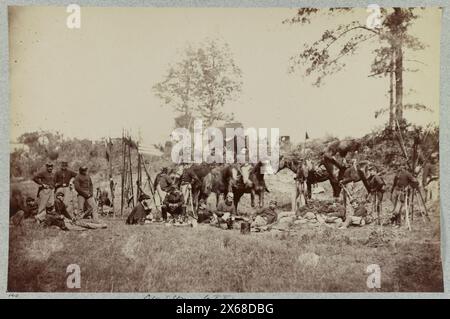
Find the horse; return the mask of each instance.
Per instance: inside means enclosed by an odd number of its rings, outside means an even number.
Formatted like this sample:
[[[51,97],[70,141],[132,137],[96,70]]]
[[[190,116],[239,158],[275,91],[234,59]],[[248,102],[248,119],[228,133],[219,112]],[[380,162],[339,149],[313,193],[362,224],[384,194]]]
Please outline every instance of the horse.
[[[244,194],[249,193],[251,197],[251,207],[255,207],[254,199],[257,194],[259,198],[258,204],[260,208],[264,206],[264,193],[269,191],[266,186],[264,178],[264,174],[262,172],[263,163],[260,161],[254,165],[247,163],[241,166],[240,168],[242,179],[233,187],[234,201],[236,212],[239,201]]]
[[[216,206],[218,205],[220,196],[222,193],[225,197],[227,193],[233,192],[233,187],[236,187],[239,181],[242,180],[242,173],[239,165],[235,164],[229,164],[227,165],[220,165],[213,168],[211,170],[202,180],[202,186],[201,191],[198,198],[206,200],[212,192],[216,194]]]
[[[279,167],[276,173],[277,173],[286,168],[290,169],[296,175],[295,179],[300,182],[297,188],[300,192],[300,193],[304,193],[304,183],[306,180],[306,194],[305,199],[311,199],[312,193],[312,185],[329,180],[327,170],[321,171],[316,169],[313,164],[311,160],[298,160],[294,158],[287,158],[281,155],[279,162]]]
[[[370,193],[370,188],[367,182],[365,172],[361,168],[367,167],[367,163],[364,161],[360,162],[358,167],[355,165],[347,166],[340,163],[332,157],[327,155],[324,155],[322,162],[328,173],[328,177],[332,186],[333,190],[333,195],[335,198],[339,197],[343,186],[351,182],[357,182],[362,181],[368,193]],[[338,168],[338,173],[336,177],[334,167]]]

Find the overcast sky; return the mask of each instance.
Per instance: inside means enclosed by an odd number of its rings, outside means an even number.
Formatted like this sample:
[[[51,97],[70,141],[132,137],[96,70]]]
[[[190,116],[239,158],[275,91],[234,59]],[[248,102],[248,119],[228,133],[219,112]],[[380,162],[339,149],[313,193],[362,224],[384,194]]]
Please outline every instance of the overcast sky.
[[[68,137],[88,138],[95,139],[107,136],[120,137],[123,128],[136,134],[140,130],[144,143],[155,143],[167,140],[173,128],[174,114],[170,108],[161,106],[161,101],[152,93],[152,86],[162,79],[170,63],[175,63],[181,50],[189,43],[197,43],[207,38],[218,38],[229,44],[236,63],[242,69],[243,91],[238,99],[227,104],[224,110],[235,113],[236,119],[251,127],[279,127],[281,135],[290,135],[293,141],[302,141],[306,129],[311,138],[320,137],[330,134],[340,137],[364,135],[385,122],[386,118],[374,119],[375,109],[388,106],[388,79],[368,77],[376,43],[369,43],[355,55],[346,59],[347,67],[339,73],[327,79],[321,88],[312,87],[312,79],[304,78],[299,74],[288,74],[289,58],[299,52],[304,44],[317,40],[324,30],[342,23],[358,20],[365,23],[368,14],[364,8],[353,13],[334,16],[319,16],[306,26],[282,24],[283,19],[294,17],[296,9],[241,9],[97,8],[81,8],[81,29],[67,29],[66,24],[67,13],[64,7],[15,7],[10,10],[11,141],[23,133],[38,130],[59,131]],[[439,121],[439,62],[440,10],[432,8],[422,11],[412,30],[428,47],[422,52],[405,52],[405,60],[420,60],[421,64],[405,61],[406,67],[419,68],[418,72],[404,74],[405,103],[422,103],[434,109],[434,113],[407,113],[408,119],[420,124]]]

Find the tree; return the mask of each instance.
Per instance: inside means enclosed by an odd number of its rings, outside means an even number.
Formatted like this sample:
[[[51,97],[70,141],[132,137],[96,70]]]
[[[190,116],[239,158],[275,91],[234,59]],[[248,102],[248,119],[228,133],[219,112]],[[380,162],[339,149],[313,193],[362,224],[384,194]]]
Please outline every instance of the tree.
[[[181,60],[174,65],[170,66],[164,80],[154,85],[153,90],[156,96],[163,100],[164,104],[172,106],[175,111],[178,112],[183,119],[183,123],[189,123],[193,112],[194,94],[199,76],[199,71],[195,68],[196,64],[196,51],[191,46],[187,46],[181,59]],[[179,123],[176,123],[177,128]]]
[[[234,115],[225,114],[222,109],[226,101],[234,99],[241,90],[242,85],[241,76],[241,72],[234,62],[231,52],[227,44],[220,45],[214,41],[208,40],[204,46],[197,51],[197,56],[199,65],[201,72],[201,78],[198,82],[197,92],[199,103],[197,109],[202,117],[206,120],[206,125],[210,126],[217,120],[222,120],[231,121]]]
[[[218,120],[231,120],[234,115],[224,113],[223,108],[226,102],[235,99],[241,91],[242,83],[240,70],[236,65],[228,45],[208,40],[194,48],[191,44],[186,48],[180,61],[170,68],[164,80],[154,85],[153,89],[156,95],[163,100],[166,105],[170,105],[179,115],[175,118],[176,126],[191,127],[193,117],[199,116],[205,120],[208,127]]]
[[[291,73],[300,65],[305,67],[304,72],[306,76],[315,76],[314,85],[320,86],[326,76],[336,73],[345,67],[344,57],[354,54],[361,44],[370,40],[374,41],[378,47],[374,52],[375,56],[374,61],[371,66],[372,72],[371,76],[389,76],[390,84],[390,103],[389,110],[390,114],[389,123],[391,128],[395,121],[403,122],[403,111],[405,107],[403,103],[403,85],[404,61],[405,49],[419,50],[424,48],[423,44],[415,37],[408,33],[409,28],[418,16],[414,13],[421,8],[381,8],[380,13],[383,19],[378,27],[374,28],[366,26],[357,21],[339,25],[333,29],[325,30],[320,38],[311,44],[307,44],[300,54],[291,58]],[[299,23],[304,24],[309,23],[312,16],[321,13],[330,14],[352,12],[352,8],[341,8],[319,9],[303,8],[298,10],[297,15],[284,23]],[[406,106],[413,109],[427,109],[423,105],[415,104]]]

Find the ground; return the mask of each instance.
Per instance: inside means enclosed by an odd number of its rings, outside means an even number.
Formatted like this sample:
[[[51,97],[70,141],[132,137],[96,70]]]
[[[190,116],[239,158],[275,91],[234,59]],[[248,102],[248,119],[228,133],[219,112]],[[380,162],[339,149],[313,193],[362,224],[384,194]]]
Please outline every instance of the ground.
[[[290,231],[254,233],[243,235],[237,230],[223,230],[207,225],[201,225],[197,228],[168,226],[157,224],[131,226],[125,225],[124,219],[105,219],[108,229],[78,232],[74,231],[67,232],[51,228],[44,229],[29,221],[18,227],[10,227],[8,290],[12,292],[30,291],[135,292],[354,292],[377,291],[386,292],[413,291],[420,292],[443,291],[443,287],[440,248],[439,204],[435,202],[430,205],[431,222],[425,223],[419,218],[415,218],[411,232],[404,228],[394,229],[388,226],[369,225],[342,230],[321,225],[302,224],[293,226]],[[270,191],[266,199],[277,198],[283,208],[289,206],[293,186],[291,173],[284,172],[267,178]],[[81,270],[81,289],[70,289],[66,287],[67,267],[71,264],[78,264]],[[381,270],[381,289],[367,288],[367,265],[378,264]],[[248,194],[240,207],[241,212],[250,212]]]

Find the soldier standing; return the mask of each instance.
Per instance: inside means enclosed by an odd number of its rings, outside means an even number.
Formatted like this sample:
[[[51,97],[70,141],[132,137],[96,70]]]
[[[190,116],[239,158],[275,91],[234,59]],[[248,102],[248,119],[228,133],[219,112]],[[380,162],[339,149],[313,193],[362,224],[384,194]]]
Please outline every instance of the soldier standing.
[[[98,215],[97,206],[94,199],[93,188],[93,184],[91,178],[87,173],[88,169],[85,165],[79,168],[79,174],[75,177],[74,182],[74,186],[77,193],[78,205],[79,208],[82,213],[82,218],[85,213],[85,204],[87,204],[88,211],[92,211],[92,220],[98,220]]]
[[[36,221],[40,223],[40,222],[44,221],[46,213],[46,206],[54,206],[54,195],[55,179],[55,175],[53,172],[53,164],[49,162],[46,165],[46,170],[39,172],[33,177],[33,181],[39,185],[38,195],[39,201],[38,212],[35,217]]]
[[[424,189],[425,195],[425,201],[433,199],[437,199],[438,190],[439,190],[438,184],[439,174],[439,169],[437,161],[438,157],[437,153],[433,153],[430,157],[430,162],[426,164],[423,169],[422,181],[422,185]]]

